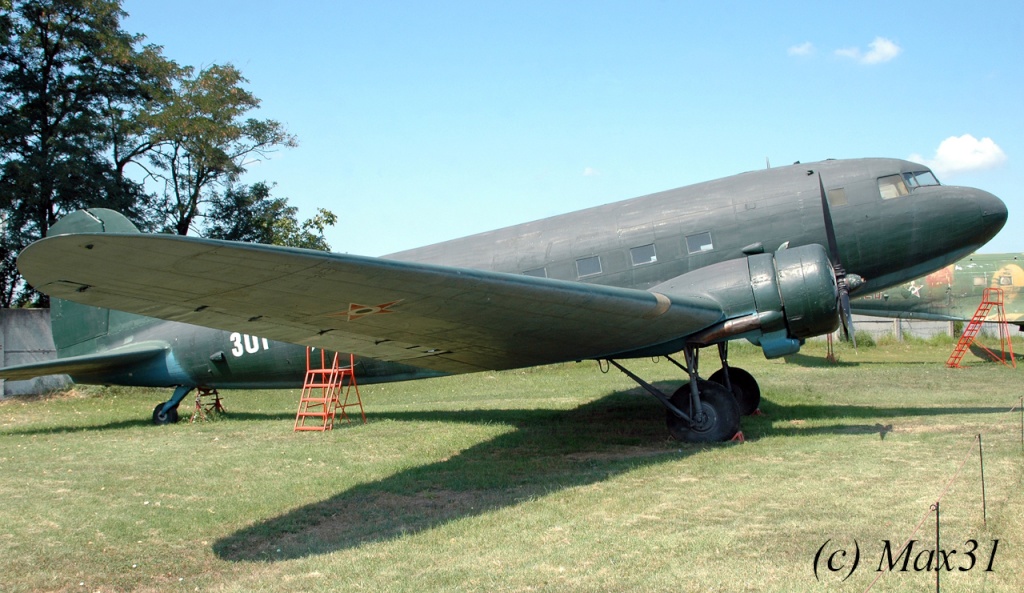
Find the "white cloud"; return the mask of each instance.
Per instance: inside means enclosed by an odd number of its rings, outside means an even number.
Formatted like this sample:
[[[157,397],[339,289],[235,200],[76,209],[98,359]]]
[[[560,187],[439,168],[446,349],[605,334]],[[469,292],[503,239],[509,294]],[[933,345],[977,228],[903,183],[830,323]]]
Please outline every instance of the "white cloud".
[[[936,151],[934,159],[925,159],[922,155],[914,154],[910,156],[909,160],[925,164],[938,174],[954,174],[962,172],[992,168],[1001,165],[1007,160],[1007,156],[999,146],[990,138],[986,137],[979,140],[968,133],[958,137],[952,136],[942,141]]]
[[[595,177],[600,175],[600,173],[597,169],[590,167],[585,167],[583,172],[583,176],[588,177]]]
[[[877,37],[869,44],[870,50],[864,57],[862,61],[867,64],[875,64],[889,61],[895,58],[902,52],[902,48],[892,41],[881,37]]]
[[[835,54],[840,57],[849,58],[866,65],[877,64],[890,61],[897,57],[902,51],[901,47],[891,40],[881,37],[876,37],[869,45],[869,50],[865,53],[860,48],[854,47],[835,50]]]
[[[813,54],[815,50],[814,44],[808,41],[808,42],[790,47],[787,51],[788,55],[793,56],[807,56]]]

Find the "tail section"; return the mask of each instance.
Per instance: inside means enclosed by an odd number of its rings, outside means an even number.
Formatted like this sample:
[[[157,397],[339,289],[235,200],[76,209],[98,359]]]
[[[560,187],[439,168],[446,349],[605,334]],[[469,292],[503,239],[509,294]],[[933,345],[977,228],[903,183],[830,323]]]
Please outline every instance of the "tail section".
[[[51,325],[54,343],[59,359],[95,350],[97,340],[103,341],[110,334],[117,334],[119,329],[129,326],[138,326],[144,318],[135,315],[93,307],[54,298],[51,302]],[[93,208],[74,212],[62,218],[50,228],[48,236],[83,233],[139,233],[134,224],[121,214],[110,209]]]

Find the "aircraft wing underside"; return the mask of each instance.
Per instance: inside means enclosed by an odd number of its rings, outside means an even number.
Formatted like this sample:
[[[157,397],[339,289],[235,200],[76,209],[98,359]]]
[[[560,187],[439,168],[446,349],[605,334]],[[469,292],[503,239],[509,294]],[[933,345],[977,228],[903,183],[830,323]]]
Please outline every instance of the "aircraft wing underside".
[[[451,373],[522,367],[555,362],[607,357],[672,342],[723,320],[722,305],[702,294],[665,296],[651,292],[502,273],[178,236],[103,233],[55,236],[32,244],[19,256],[19,268],[33,286],[49,295],[90,305],[371,357]]]

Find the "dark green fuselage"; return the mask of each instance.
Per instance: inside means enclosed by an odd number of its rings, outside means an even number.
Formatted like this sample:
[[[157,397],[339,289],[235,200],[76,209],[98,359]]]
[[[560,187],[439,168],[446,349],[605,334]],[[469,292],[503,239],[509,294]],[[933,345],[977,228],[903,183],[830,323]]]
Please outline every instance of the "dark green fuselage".
[[[924,166],[896,159],[860,159],[812,163],[757,171],[566,214],[386,256],[390,258],[640,289],[647,289],[704,266],[789,246],[827,243],[817,175],[821,175],[829,197],[842,262],[847,271],[862,276],[866,281],[859,293],[880,291],[943,267],[976,250],[998,232],[1006,218],[1005,206],[993,195],[976,189],[933,185],[907,189],[901,194],[883,200],[879,180],[927,170]],[[306,348],[256,337],[62,302],[55,303],[53,329],[59,357],[87,354],[135,343],[155,342],[168,345],[167,354],[140,365],[73,375],[76,382],[154,386],[200,386],[222,388],[295,387],[300,385],[306,369]],[[437,376],[439,372],[359,357],[356,369],[359,382],[374,383]],[[79,232],[83,229],[54,227],[55,233]]]

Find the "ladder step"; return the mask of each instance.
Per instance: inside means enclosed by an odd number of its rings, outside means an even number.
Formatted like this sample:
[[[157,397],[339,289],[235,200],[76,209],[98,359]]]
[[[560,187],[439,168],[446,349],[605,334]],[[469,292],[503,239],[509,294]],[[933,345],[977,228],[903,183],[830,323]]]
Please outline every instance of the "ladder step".
[[[347,418],[344,409],[356,405],[362,408],[354,373],[354,356],[349,354],[350,364],[343,368],[338,366],[339,355],[334,354],[332,367],[326,367],[327,359],[321,350],[321,368],[312,368],[312,350],[307,347],[307,370],[300,399],[299,408],[296,417],[295,431],[323,431],[332,429],[338,408],[341,408],[342,418]],[[356,389],[355,403],[348,403],[348,391],[351,387]],[[315,425],[305,426],[305,418],[316,418]],[[339,397],[341,391],[345,391],[345,403],[341,403]]]

